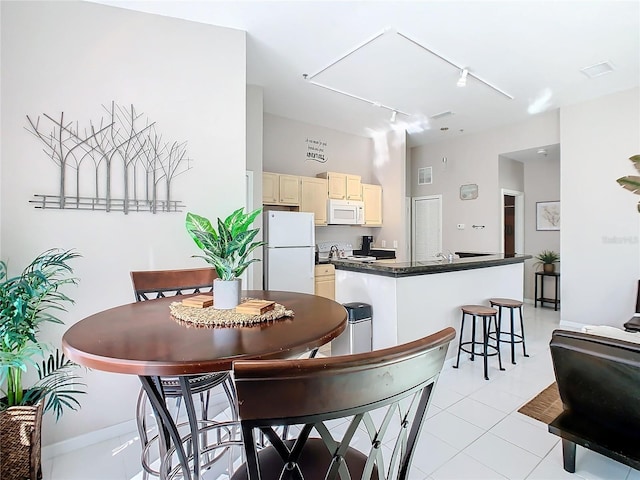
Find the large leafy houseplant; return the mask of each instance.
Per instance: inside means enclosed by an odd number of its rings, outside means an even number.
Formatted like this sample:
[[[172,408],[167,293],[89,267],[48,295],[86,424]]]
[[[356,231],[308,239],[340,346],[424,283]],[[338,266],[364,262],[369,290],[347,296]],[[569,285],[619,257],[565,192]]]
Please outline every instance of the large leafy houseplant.
[[[203,255],[193,255],[193,257],[202,258],[214,267],[221,280],[233,280],[239,277],[251,263],[258,261],[260,259],[249,259],[250,254],[258,247],[263,246],[265,242],[254,240],[259,231],[258,227],[254,229],[249,228],[262,209],[257,209],[250,213],[244,214],[244,208],[237,209],[225,219],[217,219],[217,231],[207,218],[188,212],[186,218],[186,229],[199,248],[203,251]]]
[[[75,396],[86,392],[78,388],[84,385],[76,381],[80,378],[72,372],[77,365],[67,359],[56,349],[51,353],[51,347],[37,338],[44,323],[64,323],[57,316],[59,311],[65,311],[65,304],[74,303],[62,290],[65,285],[77,284],[77,279],[72,276],[73,271],[67,262],[79,256],[75,251],[52,249],[39,254],[18,276],[8,277],[6,262],[0,261],[0,385],[6,384],[4,398],[0,399],[0,411],[14,406],[34,405],[40,401],[44,401],[44,411],[53,410],[58,420],[66,407],[76,411],[80,405]],[[39,379],[28,388],[23,385],[23,375],[31,367],[35,368]]]
[[[634,176],[630,175],[616,179],[619,185],[635,194],[640,195],[640,176]],[[629,160],[633,163],[636,170],[640,173],[640,154],[630,156]],[[637,205],[638,212],[640,212],[640,201]]]

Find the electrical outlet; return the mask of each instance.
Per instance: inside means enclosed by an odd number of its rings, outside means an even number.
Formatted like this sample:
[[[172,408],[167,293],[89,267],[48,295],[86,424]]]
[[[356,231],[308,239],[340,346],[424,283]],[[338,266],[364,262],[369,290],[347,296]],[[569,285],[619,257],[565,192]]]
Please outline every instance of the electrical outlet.
[[[398,248],[398,244],[397,240],[394,240],[393,243],[393,248]]]
[[[460,223],[458,224],[457,225],[457,229],[462,230],[465,228],[465,224]]]
[[[386,240],[381,240],[381,246],[382,248],[386,247]]]

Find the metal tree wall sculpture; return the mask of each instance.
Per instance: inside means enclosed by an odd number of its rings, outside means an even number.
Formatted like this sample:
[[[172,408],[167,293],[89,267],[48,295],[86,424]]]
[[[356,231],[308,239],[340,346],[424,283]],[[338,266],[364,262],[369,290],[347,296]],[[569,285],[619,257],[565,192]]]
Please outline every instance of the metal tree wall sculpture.
[[[97,123],[89,122],[89,126],[81,131],[78,122],[70,122],[65,119],[63,111],[58,120],[46,114],[42,116],[52,125],[50,131],[43,132],[39,116],[35,121],[27,115],[28,125],[26,129],[44,144],[44,151],[59,168],[59,195],[35,194],[36,200],[30,200],[37,208],[115,211],[121,211],[127,214],[131,211],[168,212],[179,212],[184,206],[180,200],[171,200],[171,186],[175,177],[191,168],[191,160],[187,157],[186,142],[166,141],[156,130],[156,124],[135,111],[134,106],[122,107],[112,102],[109,107],[102,105],[108,116]]]

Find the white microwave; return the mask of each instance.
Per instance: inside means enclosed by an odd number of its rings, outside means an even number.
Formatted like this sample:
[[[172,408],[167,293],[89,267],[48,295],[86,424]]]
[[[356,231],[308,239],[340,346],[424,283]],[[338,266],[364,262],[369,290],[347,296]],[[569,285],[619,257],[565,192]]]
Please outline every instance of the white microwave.
[[[360,201],[344,200],[329,199],[327,203],[327,223],[330,225],[362,225],[365,223],[364,212],[364,202]]]

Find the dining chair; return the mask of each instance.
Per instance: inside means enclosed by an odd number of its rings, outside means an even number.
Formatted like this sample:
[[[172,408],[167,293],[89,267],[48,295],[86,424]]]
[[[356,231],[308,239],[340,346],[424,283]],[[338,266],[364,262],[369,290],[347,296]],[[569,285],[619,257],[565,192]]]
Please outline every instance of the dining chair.
[[[213,280],[218,277],[214,268],[200,268],[194,269],[143,271],[134,271],[130,273],[136,301],[144,301],[173,296],[211,292],[213,288]],[[217,372],[200,375],[195,375],[189,378],[190,390],[195,394],[199,394],[200,404],[200,415],[199,420],[203,425],[207,424],[211,389],[221,384],[230,404],[232,420],[237,420],[237,412],[235,391],[230,376],[230,372]],[[142,446],[143,479],[147,479],[149,474],[159,476],[159,471],[152,467],[151,448],[154,443],[158,441],[161,457],[166,453],[164,431],[160,427],[157,434],[153,434],[153,428],[147,424],[147,396],[141,387],[138,398],[136,410],[136,422]],[[161,385],[165,399],[176,399],[176,421],[178,417],[183,397],[177,377],[161,377]],[[209,464],[216,460],[209,459]],[[201,443],[206,446],[206,441]]]
[[[237,395],[245,461],[232,475],[232,480],[286,479],[313,480],[319,479],[404,480],[408,478],[411,462],[436,382],[443,365],[449,344],[455,337],[455,330],[449,327],[419,340],[386,349],[357,354],[327,358],[245,361],[234,361],[233,374]],[[277,434],[276,428],[287,424],[295,437],[286,440]],[[264,433],[270,444],[262,449],[256,443],[255,430]]]

